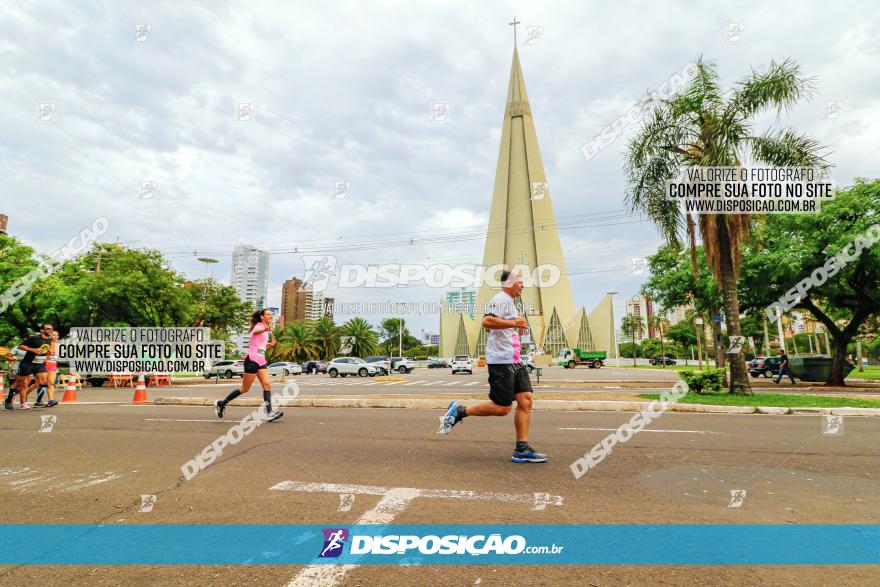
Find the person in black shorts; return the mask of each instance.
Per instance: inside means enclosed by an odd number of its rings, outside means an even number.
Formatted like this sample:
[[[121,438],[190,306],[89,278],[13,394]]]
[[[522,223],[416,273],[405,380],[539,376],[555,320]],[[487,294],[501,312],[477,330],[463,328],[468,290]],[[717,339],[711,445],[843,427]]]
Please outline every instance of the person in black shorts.
[[[528,442],[528,438],[533,391],[527,369],[522,362],[520,337],[528,326],[526,319],[521,315],[513,300],[521,294],[523,286],[522,275],[504,270],[501,275],[502,290],[490,300],[481,326],[489,330],[486,347],[486,359],[488,370],[490,391],[489,400],[465,407],[452,400],[442,418],[439,433],[448,434],[455,425],[467,416],[504,416],[510,413],[514,400],[517,404],[514,420],[516,432],[516,445],[511,458],[512,463],[538,463],[547,461],[547,455],[533,451]]]
[[[271,397],[271,385],[268,372],[268,362],[265,356],[266,350],[274,346],[277,342],[272,336],[273,314],[269,309],[262,309],[254,312],[251,318],[249,349],[244,359],[244,373],[241,387],[234,390],[228,394],[226,398],[214,401],[215,413],[219,418],[223,417],[226,405],[240,395],[249,391],[255,379],[259,379],[263,389],[263,395],[267,416],[267,421],[273,421],[283,416],[283,411],[276,409],[272,410]]]
[[[53,328],[51,324],[46,323],[42,325],[39,333],[29,336],[18,348],[26,353],[19,365],[18,373],[14,384],[5,398],[4,405],[5,409],[9,410],[13,409],[12,399],[17,392],[20,396],[20,409],[31,409],[27,402],[27,397],[31,378],[36,379],[38,396],[45,392],[48,384],[48,374],[46,368],[46,360],[50,347]]]

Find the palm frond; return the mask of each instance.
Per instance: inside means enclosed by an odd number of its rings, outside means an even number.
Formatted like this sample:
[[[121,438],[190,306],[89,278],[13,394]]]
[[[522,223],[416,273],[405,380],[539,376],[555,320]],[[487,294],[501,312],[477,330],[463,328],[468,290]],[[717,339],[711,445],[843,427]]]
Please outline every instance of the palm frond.
[[[777,108],[779,112],[788,111],[803,98],[809,99],[815,91],[815,78],[802,76],[799,65],[791,59],[786,59],[779,64],[772,60],[766,69],[752,69],[751,73],[737,84],[728,105],[727,116],[731,118],[747,119],[769,108]]]
[[[827,169],[830,165],[826,158],[830,153],[827,148],[817,141],[804,134],[800,134],[789,128],[776,130],[769,130],[762,136],[747,138],[745,143],[749,148],[755,160],[777,166],[794,166],[817,167]]]

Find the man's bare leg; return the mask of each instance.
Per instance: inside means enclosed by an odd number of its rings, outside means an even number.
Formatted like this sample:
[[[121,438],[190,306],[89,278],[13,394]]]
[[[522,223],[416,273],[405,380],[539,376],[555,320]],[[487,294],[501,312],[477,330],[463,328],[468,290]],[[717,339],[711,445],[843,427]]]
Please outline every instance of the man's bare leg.
[[[526,442],[528,439],[530,419],[530,414],[532,403],[532,392],[520,392],[515,395],[517,406],[514,417],[516,433],[516,438],[517,442]]]

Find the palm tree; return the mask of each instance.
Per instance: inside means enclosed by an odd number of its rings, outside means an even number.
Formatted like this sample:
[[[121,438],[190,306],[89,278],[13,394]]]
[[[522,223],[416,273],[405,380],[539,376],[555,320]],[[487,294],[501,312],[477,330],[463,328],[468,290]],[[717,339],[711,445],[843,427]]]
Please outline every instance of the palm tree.
[[[277,327],[273,332],[277,343],[271,350],[271,356],[273,360],[279,360],[302,361],[317,356],[318,348],[315,337],[310,325],[301,321],[297,321],[282,327]]]
[[[351,356],[357,356],[361,357],[370,355],[378,344],[378,335],[372,326],[363,318],[357,317],[351,319],[341,327],[341,334],[345,336],[353,337],[352,344]]]
[[[331,359],[335,357],[338,352],[340,341],[339,337],[340,333],[340,328],[333,323],[332,319],[328,316],[323,316],[312,325],[312,331],[314,336],[319,358],[324,359]]]
[[[739,304],[736,286],[741,242],[748,238],[749,214],[701,214],[695,222],[679,211],[678,203],[665,198],[666,181],[677,178],[682,168],[689,166],[739,166],[745,161],[781,166],[829,167],[823,155],[824,148],[816,141],[789,128],[766,131],[762,136],[752,133],[753,118],[771,108],[781,111],[791,109],[802,97],[809,97],[813,90],[814,80],[802,77],[799,65],[788,59],[778,64],[773,62],[763,71],[754,70],[727,93],[722,91],[715,65],[704,63],[701,57],[696,64],[696,74],[681,93],[669,99],[657,99],[651,102],[651,118],[629,143],[625,167],[627,178],[627,201],[633,211],[638,211],[649,217],[670,244],[681,247],[681,234],[693,228],[691,221],[698,226],[712,272],[722,289],[723,309],[729,335],[740,335]],[[751,390],[743,354],[730,356],[730,393],[750,394]]]
[[[636,332],[640,330],[643,326],[641,318],[632,314],[626,314],[621,321],[621,329],[624,334],[629,333],[632,345],[633,361],[633,366],[636,367]]]
[[[661,314],[659,308],[657,313],[651,315],[648,320],[649,324],[649,327],[657,329],[659,334],[662,361],[661,365],[664,369],[666,365],[664,347],[663,330],[668,327],[668,322],[665,317]]]

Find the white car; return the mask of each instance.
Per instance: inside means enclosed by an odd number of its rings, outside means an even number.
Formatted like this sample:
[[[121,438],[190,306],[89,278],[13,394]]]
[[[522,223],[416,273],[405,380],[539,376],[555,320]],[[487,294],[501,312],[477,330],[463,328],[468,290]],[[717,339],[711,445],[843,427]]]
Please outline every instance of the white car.
[[[268,368],[270,376],[281,375],[285,376],[292,375],[298,375],[302,374],[303,370],[302,366],[296,363],[290,362],[277,362],[269,365]]]
[[[460,371],[465,372],[469,374],[473,374],[473,357],[462,355],[458,355],[453,358],[452,362],[451,373],[454,374]]]
[[[234,376],[243,376],[244,372],[244,360],[224,360],[216,363],[204,371],[204,378],[208,379],[212,377],[218,376],[222,378],[230,379]]]
[[[332,360],[327,367],[327,372],[330,377],[334,378],[338,376],[344,377],[348,375],[364,377],[369,376],[375,376],[379,371],[376,366],[368,363],[362,359],[357,357],[340,357]]]

